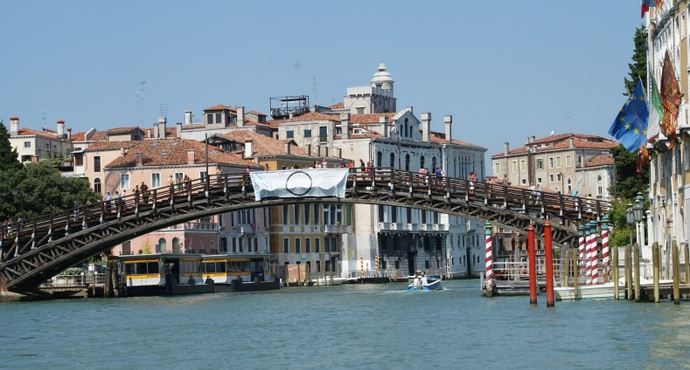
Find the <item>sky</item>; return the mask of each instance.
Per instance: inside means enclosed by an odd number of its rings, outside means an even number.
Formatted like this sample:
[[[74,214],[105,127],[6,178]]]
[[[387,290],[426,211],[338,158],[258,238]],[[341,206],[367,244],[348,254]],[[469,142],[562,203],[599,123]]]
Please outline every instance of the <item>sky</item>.
[[[9,117],[19,116],[21,127],[55,129],[57,120],[63,119],[74,132],[130,126],[150,127],[164,113],[170,123],[183,122],[185,110],[192,111],[197,122],[202,119],[203,109],[216,105],[240,106],[268,114],[270,96],[309,95],[310,103],[328,106],[342,101],[348,87],[369,85],[379,63],[384,62],[394,81],[398,110],[411,105],[418,118],[421,112],[432,112],[432,130],[444,132],[443,115],[453,115],[453,138],[487,148],[487,164],[491,155],[502,152],[505,141],[514,149],[525,144],[527,137],[576,132],[609,137],[607,131],[625,101],[623,80],[627,75],[634,49],[634,30],[641,25],[639,0],[610,0],[590,2],[547,0],[520,1],[508,0],[484,1],[449,0],[429,1],[205,1],[89,1],[4,1],[0,1],[0,117],[9,128]]]

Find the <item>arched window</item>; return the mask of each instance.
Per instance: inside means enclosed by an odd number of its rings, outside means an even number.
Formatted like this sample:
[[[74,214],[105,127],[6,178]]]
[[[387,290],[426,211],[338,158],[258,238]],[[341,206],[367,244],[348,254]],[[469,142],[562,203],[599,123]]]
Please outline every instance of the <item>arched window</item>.
[[[601,175],[598,175],[597,178],[597,195],[599,196],[603,195],[603,180]]]
[[[425,166],[425,157],[423,156],[421,156],[420,161],[420,168],[424,168]]]
[[[395,155],[396,154],[392,153],[390,155],[390,167],[394,167],[395,159]]]
[[[405,161],[405,169],[406,171],[410,171],[410,155],[408,154],[406,154]]]
[[[172,239],[172,253],[180,253],[179,238],[176,237]]]
[[[374,166],[379,167],[383,167],[382,160],[382,153],[380,150],[378,153],[377,151],[376,165]]]
[[[101,193],[102,189],[101,182],[100,178],[95,178],[93,184],[93,188],[94,192],[99,193]]]
[[[164,238],[160,238],[156,246],[156,253],[165,253],[166,251],[166,241]]]

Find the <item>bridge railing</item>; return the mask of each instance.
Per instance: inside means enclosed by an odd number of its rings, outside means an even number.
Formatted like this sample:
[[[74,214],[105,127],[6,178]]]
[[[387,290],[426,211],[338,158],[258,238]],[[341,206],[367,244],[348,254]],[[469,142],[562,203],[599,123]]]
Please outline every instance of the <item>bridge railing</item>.
[[[352,168],[348,181],[348,187],[365,188],[386,188],[397,191],[424,192],[430,195],[445,196],[507,208],[529,209],[541,209],[542,213],[577,215],[578,218],[593,218],[592,215],[601,215],[609,210],[611,203],[597,199],[575,197],[556,193],[540,192],[524,188],[457,178],[441,177],[431,174],[424,175],[417,172],[407,171],[387,167],[367,169]],[[142,193],[132,194],[108,201],[104,200],[51,214],[41,216],[31,219],[14,222],[11,226],[3,225],[1,235],[3,240],[35,236],[38,232],[62,229],[66,230],[80,226],[85,228],[96,222],[102,222],[152,208],[160,208],[167,202],[175,202],[201,194],[223,191],[254,191],[247,173],[239,174],[220,174],[208,176],[208,181],[204,178],[159,187],[148,191],[148,196]]]

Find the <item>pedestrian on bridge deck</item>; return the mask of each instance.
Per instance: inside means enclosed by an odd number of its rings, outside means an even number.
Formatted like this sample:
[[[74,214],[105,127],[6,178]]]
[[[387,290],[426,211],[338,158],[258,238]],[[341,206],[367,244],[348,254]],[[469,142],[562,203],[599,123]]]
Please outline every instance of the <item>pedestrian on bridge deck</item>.
[[[112,196],[110,192],[108,191],[105,197],[105,207],[106,213],[110,213],[111,211],[111,206]]]

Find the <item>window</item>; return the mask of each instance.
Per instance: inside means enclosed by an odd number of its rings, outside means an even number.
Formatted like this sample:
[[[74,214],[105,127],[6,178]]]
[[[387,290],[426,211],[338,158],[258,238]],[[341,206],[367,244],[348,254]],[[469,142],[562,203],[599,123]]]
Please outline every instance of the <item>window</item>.
[[[160,238],[157,244],[156,245],[156,253],[166,253],[166,241],[164,238]]]
[[[542,177],[537,177],[537,183],[540,184],[544,181],[543,180]]]
[[[517,160],[513,160],[512,163],[512,172],[517,172]]]
[[[209,124],[213,124],[214,122],[214,115],[212,113],[208,113],[210,114],[207,114],[207,123]]]
[[[520,160],[520,171],[523,172],[526,170],[526,161],[523,159],[524,160]]]
[[[598,175],[597,178],[597,196],[599,196],[603,195],[603,179],[601,175]]]
[[[289,238],[283,238],[283,253],[289,253]]]
[[[358,114],[364,114],[364,107],[356,107],[357,113]]]
[[[312,130],[310,129],[305,129],[304,132],[304,136],[305,138],[309,138],[312,137]]]
[[[216,113],[215,116],[216,120],[215,118],[215,123],[222,123],[222,117],[221,113]]]
[[[554,157],[549,157],[549,168],[552,169],[554,168]]]
[[[308,203],[304,208],[304,224],[306,225],[310,225],[310,213],[311,207]]]
[[[560,182],[561,180],[562,182],[562,174],[560,173],[558,173],[556,177],[556,180]]]
[[[299,225],[300,223],[300,210],[301,208],[299,204],[295,204],[294,207],[294,224]]]
[[[161,186],[161,184],[160,173],[152,173],[151,176],[151,188],[157,188]]]
[[[103,192],[102,191],[102,186],[100,178],[95,178],[94,181],[93,188],[94,192],[99,193]]]
[[[99,156],[94,156],[94,172],[101,172],[101,157]]]
[[[200,171],[199,173],[199,177],[201,181],[201,183],[205,183],[207,175],[205,171]],[[175,176],[177,180],[177,178],[178,174],[176,172]]]
[[[556,156],[555,158],[556,162],[556,168],[561,168],[561,158],[560,156]]]
[[[305,238],[305,252],[307,253],[311,253],[311,239],[309,238]]]
[[[320,238],[315,238],[314,240],[315,246],[315,250],[313,250],[317,253],[320,253]]]
[[[286,131],[286,138],[290,139],[294,138],[294,130],[290,130]]]
[[[395,155],[396,154],[392,153],[390,155],[390,163],[389,167],[393,168],[394,166],[395,168]]]
[[[282,215],[283,221],[283,225],[288,225],[289,221],[289,209],[287,205],[283,205],[283,210]]]
[[[123,190],[125,189],[129,189],[130,187],[129,178],[129,174],[121,174],[120,179],[120,185]]]
[[[494,174],[500,174],[500,164],[501,163],[498,162],[494,163]]]
[[[31,141],[25,141],[24,144],[24,148],[31,148]]]
[[[338,224],[342,224],[342,204],[334,204],[326,205],[326,203],[323,207],[323,214],[324,224],[330,224],[328,225]]]
[[[572,166],[572,162],[571,155],[566,155],[565,160],[566,163],[565,164],[566,167],[570,167]]]
[[[301,253],[301,238],[296,238],[295,241],[295,253]]]
[[[324,142],[328,141],[328,127],[326,126],[323,126],[319,127],[319,140],[320,142]]]
[[[552,174],[549,175],[549,180],[550,182],[554,182],[554,175]]]
[[[526,179],[522,178],[524,179],[521,179],[521,183],[522,185],[526,185],[527,183]],[[537,181],[541,181],[540,179]]]
[[[543,158],[540,158],[536,160],[536,169],[539,170],[543,170],[544,168],[544,163]]]

